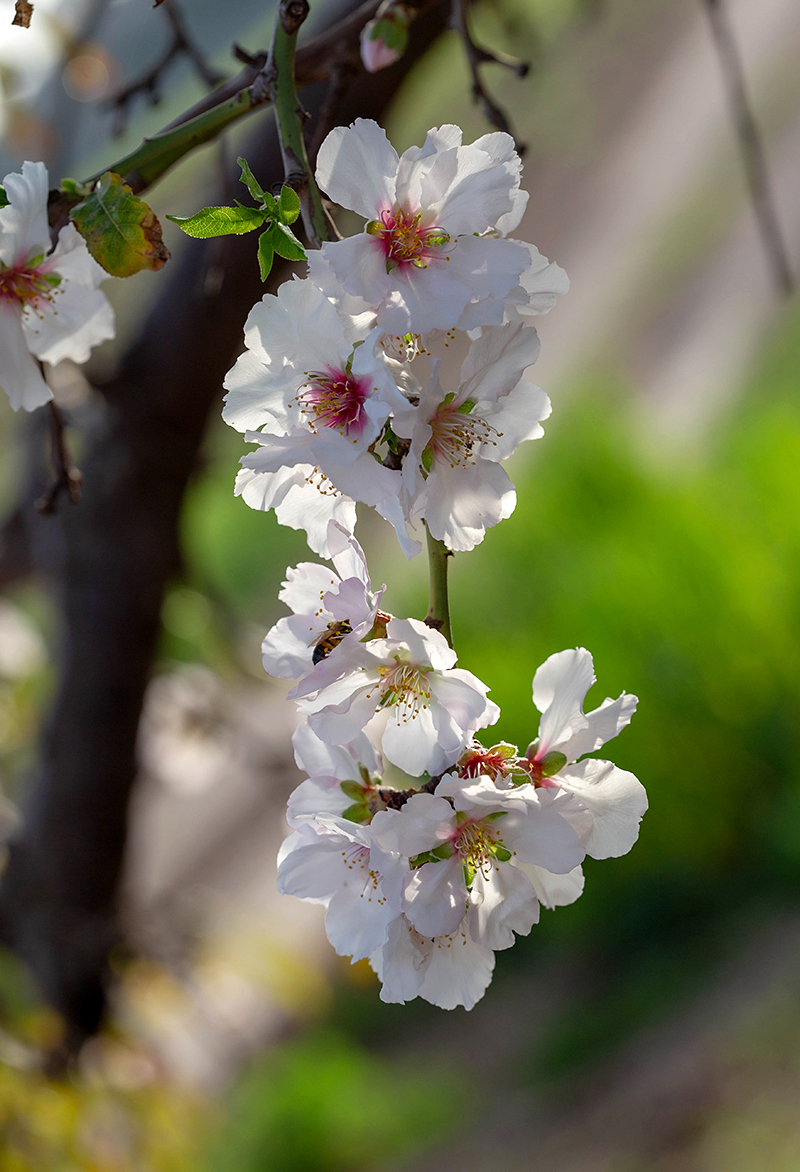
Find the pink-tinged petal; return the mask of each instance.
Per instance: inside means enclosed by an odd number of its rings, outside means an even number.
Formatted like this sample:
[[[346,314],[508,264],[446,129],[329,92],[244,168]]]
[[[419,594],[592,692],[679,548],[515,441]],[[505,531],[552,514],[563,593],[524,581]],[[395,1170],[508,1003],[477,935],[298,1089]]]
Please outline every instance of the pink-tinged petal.
[[[561,750],[571,760],[576,760],[584,755],[595,751],[608,741],[614,738],[622,729],[628,725],[636,709],[638,702],[637,696],[624,693],[615,700],[608,698],[596,709],[586,715],[587,727],[576,734]]]
[[[645,789],[634,775],[618,768],[611,762],[589,759],[566,768],[557,777],[558,785],[577,797],[594,818],[594,827],[585,842],[587,854],[598,859],[621,856],[629,851],[638,837],[640,820],[649,806]]]
[[[533,702],[543,715],[540,724],[537,758],[541,759],[550,749],[558,749],[577,734],[588,727],[588,721],[582,710],[586,694],[596,679],[591,654],[582,647],[553,654],[536,671],[533,682]]]
[[[566,906],[576,901],[584,890],[584,876],[580,865],[564,875],[556,875],[532,864],[519,863],[519,867],[528,877],[542,906],[551,909],[560,906]]]
[[[410,797],[401,810],[386,810],[376,814],[370,825],[373,840],[384,850],[411,857],[439,846],[455,835],[456,819],[452,806],[445,800],[426,793],[419,793]]]
[[[27,346],[23,329],[21,316],[15,305],[0,301],[0,388],[6,392],[13,410],[25,409],[30,412],[50,400],[53,396]]]
[[[395,202],[395,181],[399,160],[384,131],[375,121],[359,118],[350,127],[334,127],[322,144],[318,154],[316,174],[317,182],[332,200],[344,207],[349,208],[371,220]]]
[[[576,832],[568,822],[553,810],[531,808],[529,813],[525,814],[511,810],[501,819],[498,831],[504,845],[522,862],[532,863],[556,874],[564,874],[572,870],[584,860],[585,851]]]
[[[419,993],[425,1000],[444,1009],[452,1009],[461,1005],[468,1011],[482,998],[491,980],[495,962],[493,951],[473,941],[464,920],[458,930],[448,937],[440,937],[431,941],[431,950],[425,965]]]
[[[0,210],[0,262],[9,267],[26,264],[31,259],[45,255],[51,247],[47,214],[48,194],[48,174],[44,163],[25,161],[22,166],[22,173],[11,173],[5,176],[3,183],[9,203]]]
[[[427,863],[407,875],[403,889],[403,909],[408,919],[422,936],[431,937],[450,934],[456,931],[465,914],[467,895],[462,861],[459,855],[455,855],[449,860],[436,863]]]
[[[507,864],[494,864],[486,875],[481,869],[477,871],[470,894],[467,922],[473,940],[493,950],[501,950],[511,947],[515,941],[514,933],[528,935],[532,927],[539,919],[539,905],[534,888],[525,874],[515,866]]]

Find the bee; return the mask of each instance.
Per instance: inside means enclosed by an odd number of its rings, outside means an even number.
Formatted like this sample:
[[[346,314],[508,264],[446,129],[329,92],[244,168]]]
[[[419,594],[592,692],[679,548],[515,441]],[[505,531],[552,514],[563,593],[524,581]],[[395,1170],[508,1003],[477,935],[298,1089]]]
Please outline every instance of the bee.
[[[311,662],[316,665],[328,656],[333,649],[353,630],[348,620],[340,620],[332,622],[320,635],[314,637],[309,646],[313,645],[314,649]]]

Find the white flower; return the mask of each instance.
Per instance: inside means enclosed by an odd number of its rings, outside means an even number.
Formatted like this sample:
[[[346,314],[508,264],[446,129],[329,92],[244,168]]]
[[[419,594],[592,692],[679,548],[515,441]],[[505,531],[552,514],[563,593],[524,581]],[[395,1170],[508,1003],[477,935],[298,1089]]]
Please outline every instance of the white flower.
[[[523,796],[513,790],[501,790],[487,777],[466,783],[453,773],[440,782],[435,794],[414,794],[399,811],[387,810],[376,815],[372,824],[373,840],[389,851],[408,857],[413,868],[404,879],[402,909],[414,928],[423,936],[448,935],[456,930],[465,914],[473,940],[493,950],[508,948],[514,943],[514,933],[527,934],[539,916],[539,903],[531,880],[516,866],[517,861],[536,865],[554,874],[566,874],[579,865],[585,854],[576,832],[570,824],[530,794]]]
[[[468,1011],[482,998],[492,978],[496,957],[491,949],[473,940],[465,918],[450,935],[426,938],[419,934],[404,915],[389,924],[387,942],[370,957],[370,964],[382,983],[381,1000],[388,1003],[403,1003],[419,996],[444,1010],[462,1006]]]
[[[498,237],[518,224],[527,196],[519,189],[520,163],[509,135],[491,134],[468,146],[461,145],[461,129],[449,125],[430,131],[422,148],[411,147],[399,159],[384,132],[374,121],[359,119],[350,127],[336,127],[323,142],[318,155],[317,181],[333,200],[367,217],[366,231],[323,247],[324,257],[346,294],[359,297],[377,312],[377,324],[393,335],[455,327],[468,304],[487,300],[488,317],[483,321],[478,307],[470,309],[475,326],[497,319],[492,299],[500,302],[520,281],[521,274],[531,265],[526,248]]]
[[[597,859],[619,856],[627,852],[638,837],[640,820],[648,807],[646,792],[636,777],[607,761],[595,759],[577,760],[616,736],[629,722],[638,704],[635,696],[623,693],[615,700],[608,698],[598,708],[587,714],[583,710],[585,695],[595,680],[592,658],[587,649],[579,648],[554,654],[537,670],[533,682],[533,701],[542,714],[538,738],[527,748],[528,771],[541,796],[549,791],[553,806],[573,823],[580,834],[587,853]]]
[[[367,737],[361,733],[347,746],[331,746],[320,740],[306,723],[300,723],[292,736],[296,765],[310,775],[289,796],[286,818],[290,826],[296,828],[300,822],[320,813],[328,813],[341,816],[350,808],[358,805],[362,821],[367,821],[369,816],[369,800],[374,794],[383,769],[381,758]]]
[[[323,813],[311,819],[303,820],[284,843],[278,857],[278,890],[312,902],[321,902],[327,905],[325,924],[329,941],[340,955],[350,955],[354,961],[369,957],[386,942],[389,926],[400,914],[399,896],[403,865],[372,843],[369,827],[360,826],[333,815]]]
[[[372,592],[365,556],[357,540],[340,525],[331,520],[328,527],[327,545],[335,570],[316,563],[305,562],[288,571],[278,598],[293,610],[293,615],[279,620],[266,636],[261,647],[264,669],[274,677],[296,680],[306,676],[345,640],[361,640],[373,626],[385,588]]]
[[[56,247],[51,253],[47,215],[48,177],[44,164],[24,162],[21,173],[11,173],[2,181],[9,203],[0,209],[0,386],[6,391],[13,409],[33,410],[53,397],[34,359],[54,364],[66,358],[81,364],[87,360],[91,347],[114,336],[114,314],[104,294],[96,288],[108,274],[91,258],[84,242],[72,224],[62,227]]]
[[[467,305],[458,323],[458,329],[470,331],[484,325],[496,325],[506,321],[518,321],[523,318],[547,313],[553,308],[557,296],[568,292],[570,283],[566,273],[561,267],[542,256],[534,245],[523,241],[512,241],[526,250],[529,257],[529,264],[520,276],[518,285],[513,288],[501,299],[490,298]]]
[[[393,525],[404,553],[409,559],[421,551],[420,543],[410,538],[400,500],[402,489],[401,473],[384,466],[367,451],[348,463],[335,463],[337,452],[328,444],[319,442],[309,429],[294,427],[287,434],[279,435],[246,431],[245,440],[259,444],[259,449],[241,458],[242,470],[237,477],[235,489],[251,507],[266,510],[273,507],[279,523],[306,531],[309,546],[322,556],[329,556],[327,537],[329,520],[335,520],[351,533],[355,526],[355,500],[369,505]]]
[[[341,317],[328,297],[311,282],[294,280],[282,284],[276,297],[268,293],[251,311],[245,327],[245,350],[224,381],[228,392],[222,418],[240,431],[265,428],[270,434],[285,435],[300,427],[309,429],[315,438],[314,451],[330,449],[328,460],[334,464],[351,463],[380,436],[391,409],[401,406],[404,401],[393,380],[383,350],[377,346],[381,332],[347,315]]]
[[[499,708],[487,698],[487,687],[468,671],[454,667],[457,658],[443,636],[415,619],[392,619],[387,625],[387,637],[347,647],[338,658],[343,673],[339,679],[314,694],[305,695],[302,684],[297,690],[300,710],[308,715],[309,724],[321,739],[333,745],[349,743],[377,713],[385,713],[387,719],[381,742],[384,756],[412,777],[441,773],[456,760],[476,729],[492,724],[499,716]]]
[[[445,391],[441,384],[438,360],[434,360],[434,374],[415,407],[409,406],[393,419],[395,433],[412,441],[403,469],[407,514],[424,518],[432,535],[454,551],[470,550],[483,539],[486,529],[512,514],[516,501],[514,486],[498,462],[510,456],[521,442],[544,435],[540,422],[550,414],[550,401],[541,389],[521,379],[524,370],[534,362],[540,349],[536,331],[518,323],[485,330],[472,344],[461,369],[461,380],[456,391]]]

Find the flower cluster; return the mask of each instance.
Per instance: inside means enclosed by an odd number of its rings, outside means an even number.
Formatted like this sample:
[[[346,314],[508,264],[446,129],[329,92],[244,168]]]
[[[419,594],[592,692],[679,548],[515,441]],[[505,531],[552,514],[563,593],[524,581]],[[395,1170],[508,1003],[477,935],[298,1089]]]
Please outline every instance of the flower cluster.
[[[501,464],[525,440],[538,438],[551,407],[545,393],[522,377],[538,356],[539,340],[527,317],[548,311],[568,285],[565,274],[530,245],[507,237],[520,221],[528,197],[520,188],[521,163],[509,135],[494,132],[464,146],[457,126],[430,130],[423,148],[412,147],[399,157],[376,122],[359,119],[352,127],[332,130],[319,151],[317,179],[330,198],[366,217],[365,230],[347,239],[328,243],[311,260],[307,279],[289,281],[254,307],[244,328],[246,349],[227,377],[224,419],[259,447],[243,459],[236,490],[252,508],[274,509],[280,523],[305,530],[311,549],[327,557],[327,522],[334,520],[353,532],[356,501],[371,506],[392,524],[408,558],[422,548],[411,531],[423,520],[433,536],[457,552],[471,549],[516,506],[514,487]],[[460,364],[453,343],[456,330],[469,331],[473,341]]]
[[[520,162],[508,134],[491,133],[466,146],[453,125],[431,130],[424,145],[398,156],[377,123],[361,120],[331,132],[319,151],[317,181],[332,199],[365,217],[364,230],[315,253],[306,279],[289,281],[254,307],[245,326],[245,350],[227,377],[224,418],[258,447],[243,459],[235,490],[255,509],[274,509],[279,522],[305,530],[310,547],[333,566],[305,562],[288,571],[280,596],[293,613],[277,622],[262,643],[265,670],[287,681],[303,719],[294,736],[295,760],[308,777],[290,796],[287,818],[292,829],[279,854],[279,890],[324,905],[327,935],[338,953],[368,960],[381,981],[384,1001],[401,1002],[420,996],[443,1008],[473,1007],[491,981],[495,954],[532,929],[541,909],[573,902],[583,891],[582,860],[620,855],[631,848],[648,801],[635,776],[591,755],[630,721],[637,700],[626,693],[585,714],[584,699],[595,678],[588,650],[565,651],[550,657],[533,676],[533,700],[541,715],[538,736],[525,751],[504,742],[486,747],[476,736],[500,718],[485,684],[460,666],[438,619],[397,618],[384,610],[384,587],[373,589],[362,550],[353,535],[357,502],[371,506],[393,525],[406,557],[420,550],[414,531],[421,521],[440,552],[469,551],[516,506],[514,487],[501,464],[523,441],[539,437],[551,406],[544,392],[524,379],[540,348],[529,317],[550,310],[567,277],[529,245],[509,237],[525,209]],[[462,347],[453,345],[459,330],[468,335]]]
[[[326,535],[335,569],[305,562],[289,572],[281,596],[294,613],[275,624],[263,643],[264,665],[270,673],[296,682],[291,694],[306,718],[294,735],[296,763],[309,776],[290,796],[287,818],[293,829],[279,856],[279,885],[282,892],[326,905],[326,932],[338,953],[369,961],[381,980],[384,1001],[406,1001],[418,995],[445,1008],[474,1005],[490,982],[496,950],[507,948],[538,921],[539,909],[572,902],[583,890],[582,859],[621,855],[632,847],[647,800],[638,779],[609,762],[587,757],[629,723],[637,700],[626,693],[584,714],[584,698],[595,677],[590,653],[582,649],[552,655],[533,677],[533,700],[542,714],[537,738],[522,755],[512,744],[482,745],[474,734],[497,721],[500,712],[477,677],[455,666],[456,656],[440,633],[413,619],[397,619],[382,610],[384,587],[373,593],[359,543],[334,521]]]
[[[48,172],[43,163],[24,162],[21,173],[10,173],[3,181],[6,204],[0,207],[0,386],[7,393],[13,409],[33,410],[53,398],[36,360],[54,364],[66,358],[78,363],[87,361],[91,347],[114,336],[113,310],[98,286],[108,275],[90,255],[84,241],[71,223],[63,227],[52,252],[48,222]]]

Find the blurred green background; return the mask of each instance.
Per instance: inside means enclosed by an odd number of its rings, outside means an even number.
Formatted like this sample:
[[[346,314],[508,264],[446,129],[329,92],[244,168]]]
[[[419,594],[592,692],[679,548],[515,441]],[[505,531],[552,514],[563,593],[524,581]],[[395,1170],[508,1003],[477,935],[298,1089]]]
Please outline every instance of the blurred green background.
[[[294,905],[265,930],[233,863],[186,880],[163,923],[181,939],[147,949],[145,873],[162,825],[174,828],[197,796],[178,767],[166,805],[147,784],[130,893],[137,959],[120,956],[118,1012],[73,1076],[55,1084],[36,1071],[35,1055],[58,1030],[9,955],[0,963],[0,1172],[34,1169],[350,1172],[391,1169],[541,1168],[553,1172],[795,1172],[800,1166],[800,655],[800,306],[772,292],[750,213],[701,11],[690,3],[511,0],[477,10],[483,39],[535,62],[524,83],[497,70],[486,75],[526,143],[530,208],[521,233],[571,272],[573,291],[540,325],[544,353],[537,374],[555,404],[544,438],[514,458],[517,511],[452,570],[453,624],[459,662],[489,683],[502,712],[497,737],[525,745],[537,731],[529,689],[535,667],[554,650],[583,644],[593,652],[598,682],[589,700],[633,690],[640,709],[609,755],[645,782],[651,801],[638,844],[625,859],[586,863],[586,891],[577,904],[544,915],[530,937],[498,956],[494,983],[473,1012],[382,1005],[370,970],[332,957],[313,913],[286,939]],[[208,438],[207,461],[185,504],[186,572],[165,603],[161,678],[204,693],[170,740],[154,735],[144,764],[192,740],[204,760],[229,717],[221,695],[280,713],[280,690],[259,677],[258,642],[284,610],[275,598],[286,566],[310,558],[302,538],[233,498],[231,485],[242,442],[220,424]],[[800,21],[792,0],[733,4],[790,241],[796,244],[800,219],[785,185],[800,171],[800,82],[789,66],[800,43]],[[10,797],[17,798],[48,676],[35,640],[50,637],[48,599],[26,589],[11,599],[30,643],[27,664],[0,682],[0,767]],[[486,129],[468,99],[468,80],[455,35],[448,35],[417,69],[396,104],[389,131],[401,149],[437,122],[460,121],[468,140]],[[385,526],[364,518],[359,531],[391,612],[423,616],[427,602],[425,566],[405,563]],[[283,731],[269,752],[285,789],[292,783]],[[223,754],[216,784],[222,791],[236,768]],[[236,856],[243,837],[218,848]],[[162,864],[161,901],[171,876]]]

